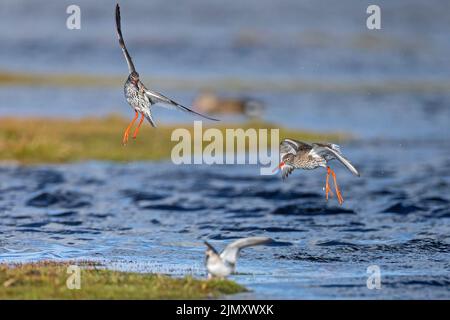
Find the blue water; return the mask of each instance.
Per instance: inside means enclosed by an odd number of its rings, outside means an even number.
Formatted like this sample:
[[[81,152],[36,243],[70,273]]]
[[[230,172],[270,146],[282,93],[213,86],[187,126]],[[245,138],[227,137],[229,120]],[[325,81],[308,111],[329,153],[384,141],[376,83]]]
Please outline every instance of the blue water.
[[[0,164],[0,262],[81,259],[97,260],[110,268],[143,272],[160,272],[178,276],[188,274],[205,277],[203,239],[221,248],[238,237],[266,235],[277,241],[270,246],[250,248],[243,251],[234,280],[252,289],[238,298],[370,298],[391,299],[450,298],[450,220],[450,128],[450,45],[447,32],[450,25],[448,1],[382,1],[382,31],[368,31],[365,27],[367,1],[280,1],[250,0],[226,3],[198,0],[174,5],[161,1],[126,1],[121,5],[125,39],[143,77],[166,77],[190,81],[194,79],[199,86],[147,84],[188,104],[200,90],[216,79],[230,78],[242,85],[214,88],[224,96],[252,96],[265,102],[264,119],[287,127],[351,133],[356,139],[341,146],[344,153],[363,174],[357,179],[338,164],[334,165],[345,202],[340,208],[334,198],[326,203],[323,189],[325,176],[324,171],[296,172],[284,183],[279,176],[260,176],[257,166],[176,166],[169,162],[151,162],[120,164],[97,162],[26,167],[4,163]],[[69,73],[126,76],[126,68],[114,34],[113,1],[100,2],[77,1],[82,10],[82,30],[69,31],[65,27],[67,1],[3,1],[0,5],[0,70],[16,72]],[[75,118],[116,113],[132,116],[120,87],[79,88],[0,86],[0,116],[51,116]],[[193,122],[188,115],[155,109],[157,123]],[[377,264],[381,270],[381,290],[368,290],[366,268]],[[229,121],[244,121],[239,117],[220,117]]]
[[[323,190],[324,172],[299,172],[283,183],[278,176],[260,176],[256,166],[175,166],[169,162],[117,164],[98,162],[51,166],[27,167],[4,165],[0,167],[0,207],[2,211],[0,261],[4,262],[46,259],[94,259],[114,269],[166,273],[178,276],[192,274],[197,277],[205,277],[203,240],[207,239],[220,248],[239,237],[265,235],[276,239],[275,245],[244,250],[238,265],[238,274],[231,278],[253,290],[241,298],[448,298],[450,245],[449,241],[450,165],[448,154],[449,145],[444,149],[433,143],[402,145],[370,142],[356,143],[344,146],[345,152],[362,172],[362,178],[356,178],[336,165],[336,170],[345,200],[344,206],[340,208],[334,198],[326,204]],[[366,268],[371,265],[379,265],[382,276],[382,289],[373,291],[366,288]]]

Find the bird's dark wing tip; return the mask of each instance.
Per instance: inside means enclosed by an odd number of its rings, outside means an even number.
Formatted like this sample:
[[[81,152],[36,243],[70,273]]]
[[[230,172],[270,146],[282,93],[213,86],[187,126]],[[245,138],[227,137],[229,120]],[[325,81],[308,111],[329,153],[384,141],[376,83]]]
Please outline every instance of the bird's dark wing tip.
[[[197,115],[209,120],[214,121],[221,121],[218,119],[210,117],[198,112],[191,109],[178,104],[177,105],[182,108],[186,111],[190,112]]]
[[[205,240],[204,243],[208,248],[210,250],[217,254],[218,254],[218,253],[214,247],[209,243]]]
[[[205,239],[205,241],[203,241],[206,246],[210,248],[212,248],[212,246],[213,245],[209,244],[209,241],[208,243]]]
[[[117,2],[115,10],[116,20],[116,24],[119,29],[120,27],[120,7],[118,3]]]

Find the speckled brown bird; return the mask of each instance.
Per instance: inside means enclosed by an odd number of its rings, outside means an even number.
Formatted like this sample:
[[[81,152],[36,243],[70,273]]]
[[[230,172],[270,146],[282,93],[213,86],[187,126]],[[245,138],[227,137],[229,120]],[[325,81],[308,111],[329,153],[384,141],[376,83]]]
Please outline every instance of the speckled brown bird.
[[[130,129],[141,113],[141,118],[139,123],[133,134],[133,138],[136,138],[143,121],[145,117],[152,126],[157,127],[151,113],[151,109],[152,105],[159,103],[163,106],[170,109],[177,109],[197,115],[210,120],[218,121],[217,119],[211,118],[196,112],[190,109],[155,91],[148,90],[142,82],[140,81],[139,74],[136,70],[124,42],[121,29],[120,7],[117,3],[115,13],[117,34],[119,42],[128,66],[129,74],[124,86],[124,93],[127,101],[135,112],[135,116],[125,131],[123,137],[123,144],[127,144]]]
[[[282,178],[285,179],[296,169],[300,169],[311,170],[320,167],[326,168],[327,172],[325,189],[326,193],[326,199],[328,200],[329,194],[333,195],[329,185],[329,175],[333,175],[334,184],[337,197],[339,204],[343,204],[343,199],[336,180],[336,176],[333,170],[329,167],[328,162],[335,159],[342,163],[345,167],[355,175],[360,177],[360,175],[356,168],[342,154],[339,146],[335,144],[325,143],[314,143],[310,144],[292,139],[284,139],[280,144],[280,157],[281,161],[278,167],[282,170]]]

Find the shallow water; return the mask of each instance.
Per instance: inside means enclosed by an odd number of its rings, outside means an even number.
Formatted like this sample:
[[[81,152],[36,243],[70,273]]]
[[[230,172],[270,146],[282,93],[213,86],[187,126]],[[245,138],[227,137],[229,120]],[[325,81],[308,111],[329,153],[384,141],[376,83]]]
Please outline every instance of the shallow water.
[[[362,172],[362,178],[356,178],[339,166],[334,166],[346,202],[339,208],[336,199],[325,202],[323,189],[325,173],[319,170],[308,172],[296,172],[285,183],[277,176],[260,176],[257,166],[175,166],[169,162],[120,164],[93,162],[66,165],[27,167],[4,165],[0,167],[0,189],[1,231],[0,262],[47,259],[96,259],[114,269],[166,273],[178,276],[189,274],[205,277],[203,240],[209,240],[220,249],[237,237],[267,235],[277,240],[273,245],[244,249],[238,264],[238,274],[231,278],[254,290],[238,297],[252,298],[449,298],[450,210],[450,176],[449,145],[429,143],[402,145],[366,141],[343,146],[344,151]],[[368,290],[366,268],[377,264],[381,269],[382,290]]]

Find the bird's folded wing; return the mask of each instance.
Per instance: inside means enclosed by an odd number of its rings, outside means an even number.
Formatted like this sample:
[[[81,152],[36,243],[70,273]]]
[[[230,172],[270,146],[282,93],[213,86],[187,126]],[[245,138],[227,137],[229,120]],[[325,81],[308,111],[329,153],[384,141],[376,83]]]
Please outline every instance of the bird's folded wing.
[[[292,172],[295,168],[292,166],[287,164],[283,164],[281,167],[282,175],[282,179],[285,180]]]
[[[250,238],[245,238],[237,240],[227,246],[221,254],[220,257],[230,263],[235,264],[237,260],[239,253],[241,249],[246,247],[259,245],[268,243],[274,241],[270,238],[266,237],[248,237]]]
[[[217,119],[215,119],[204,115],[190,109],[161,94],[150,90],[146,90],[145,93],[150,99],[156,103],[162,103],[164,107],[171,109],[176,109],[184,111],[190,113],[195,114],[207,119],[215,121],[220,121]]]

